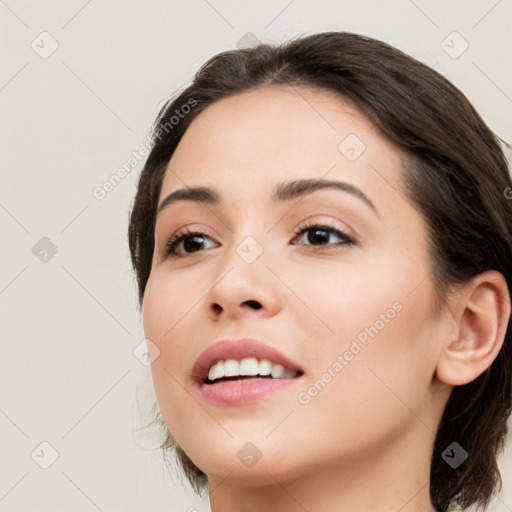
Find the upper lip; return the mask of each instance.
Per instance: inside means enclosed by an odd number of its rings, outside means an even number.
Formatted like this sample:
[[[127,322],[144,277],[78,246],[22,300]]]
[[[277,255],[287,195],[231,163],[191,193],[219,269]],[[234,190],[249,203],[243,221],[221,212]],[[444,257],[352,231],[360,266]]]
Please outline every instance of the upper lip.
[[[194,382],[202,384],[207,378],[209,370],[211,366],[221,360],[231,359],[240,360],[245,358],[254,357],[258,359],[267,359],[274,363],[281,364],[285,369],[305,373],[300,365],[276,349],[256,340],[248,338],[244,338],[236,341],[228,340],[221,340],[211,345],[204,350],[197,359],[191,371],[191,377]]]

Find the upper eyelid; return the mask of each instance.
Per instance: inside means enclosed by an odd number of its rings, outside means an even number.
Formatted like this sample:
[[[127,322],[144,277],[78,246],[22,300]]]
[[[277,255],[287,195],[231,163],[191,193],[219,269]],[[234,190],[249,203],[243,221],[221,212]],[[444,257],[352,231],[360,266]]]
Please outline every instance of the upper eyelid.
[[[334,221],[330,220],[319,220],[306,219],[306,220],[296,223],[296,227],[292,229],[292,232],[296,234],[300,230],[310,229],[317,226],[323,226],[331,230],[335,230],[357,239],[357,233],[351,228],[350,228],[344,223],[346,227],[334,225]],[[163,235],[165,244],[174,236],[180,232],[180,236],[185,236],[198,233],[206,235],[211,238],[215,238],[218,236],[210,234],[211,230],[210,228],[200,227],[190,227],[197,223],[192,222],[187,224],[182,227],[172,230],[172,235]],[[338,220],[335,222],[342,222]]]

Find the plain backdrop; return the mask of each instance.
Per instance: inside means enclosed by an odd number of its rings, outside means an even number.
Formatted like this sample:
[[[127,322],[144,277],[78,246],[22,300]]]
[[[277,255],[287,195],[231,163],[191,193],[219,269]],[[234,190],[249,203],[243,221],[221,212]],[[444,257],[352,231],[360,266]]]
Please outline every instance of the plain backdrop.
[[[94,194],[146,141],[160,103],[189,82],[194,72],[213,54],[258,40],[277,43],[295,35],[328,30],[346,30],[379,38],[400,48],[444,74],[467,95],[494,132],[507,141],[512,139],[512,0],[428,1],[424,0],[370,1],[293,0],[238,2],[231,0],[148,1],[90,0],[49,1],[0,0],[0,88],[1,150],[0,227],[2,233],[0,275],[0,511],[109,511],[209,511],[208,500],[197,497],[175,468],[170,475],[162,461],[156,431],[138,429],[147,419],[146,411],[153,399],[150,369],[137,357],[144,335],[137,307],[135,281],[131,270],[126,236],[128,213],[142,164],[133,165],[130,174],[100,199]],[[505,489],[491,510],[512,511],[512,450],[510,446],[500,463]]]

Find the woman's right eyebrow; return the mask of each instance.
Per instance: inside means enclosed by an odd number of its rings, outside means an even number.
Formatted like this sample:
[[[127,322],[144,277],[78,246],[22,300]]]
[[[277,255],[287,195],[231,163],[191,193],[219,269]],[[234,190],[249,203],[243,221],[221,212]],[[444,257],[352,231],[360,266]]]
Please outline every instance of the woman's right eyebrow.
[[[297,198],[301,198],[318,190],[327,189],[339,190],[343,192],[348,193],[362,200],[375,214],[380,219],[379,213],[374,204],[362,190],[351,184],[344,182],[334,180],[314,179],[302,179],[280,183],[270,198],[276,203],[288,201]],[[189,186],[172,192],[163,199],[157,209],[157,215],[162,211],[171,205],[181,201],[191,201],[203,203],[211,205],[217,205],[221,203],[221,198],[220,194],[210,187],[200,186]]]

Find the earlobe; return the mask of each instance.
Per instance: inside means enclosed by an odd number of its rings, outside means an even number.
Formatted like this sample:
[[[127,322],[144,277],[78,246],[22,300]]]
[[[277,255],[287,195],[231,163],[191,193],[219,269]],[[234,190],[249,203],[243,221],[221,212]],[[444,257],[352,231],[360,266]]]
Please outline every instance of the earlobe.
[[[460,313],[455,318],[457,325],[455,337],[446,341],[439,358],[436,374],[438,379],[450,385],[464,385],[474,380],[489,368],[497,356],[503,344],[511,311],[510,296],[506,281],[502,274],[492,270],[475,276],[464,288],[457,298],[457,309]]]

